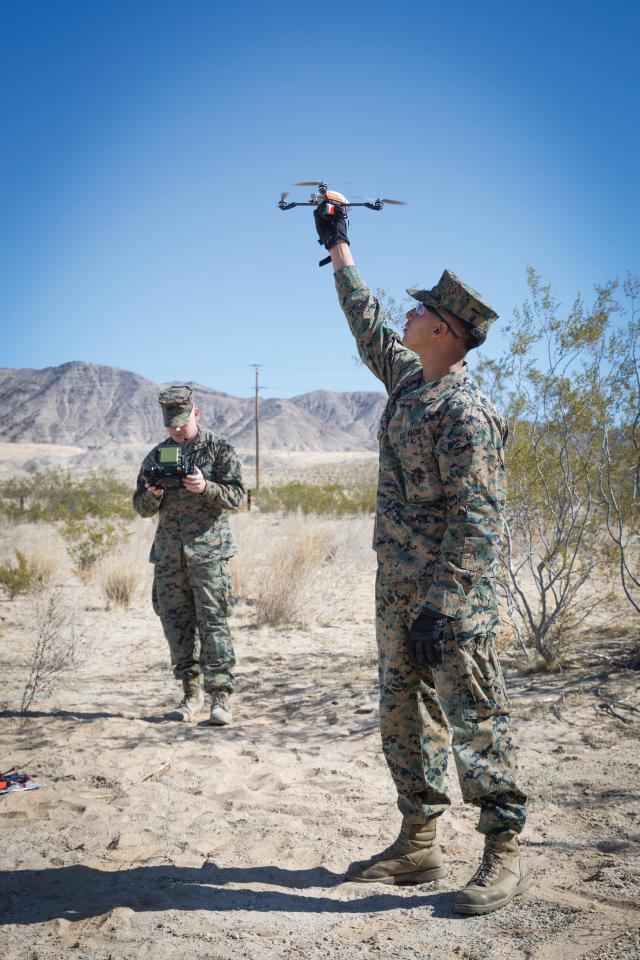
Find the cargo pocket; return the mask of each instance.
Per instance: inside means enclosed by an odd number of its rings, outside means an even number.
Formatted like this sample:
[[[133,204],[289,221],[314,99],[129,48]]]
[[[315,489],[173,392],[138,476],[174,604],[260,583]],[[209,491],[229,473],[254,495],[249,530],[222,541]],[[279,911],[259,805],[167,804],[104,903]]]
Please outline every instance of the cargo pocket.
[[[503,673],[495,649],[493,632],[465,640],[460,634],[457,639],[458,654],[460,666],[460,677],[462,708],[464,719],[481,721],[490,717],[509,714],[509,707]]]
[[[495,535],[486,537],[464,537],[461,567],[473,575],[488,575],[494,566],[497,552],[499,552],[499,538]]]

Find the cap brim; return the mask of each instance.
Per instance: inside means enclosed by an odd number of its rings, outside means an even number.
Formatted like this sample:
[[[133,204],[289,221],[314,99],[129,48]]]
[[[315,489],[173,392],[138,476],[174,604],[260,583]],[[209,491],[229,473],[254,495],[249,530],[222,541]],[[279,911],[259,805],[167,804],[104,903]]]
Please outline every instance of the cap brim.
[[[407,288],[406,292],[411,297],[427,305],[438,306],[438,301],[432,296],[430,291],[416,288]]]
[[[184,410],[176,411],[163,409],[163,418],[165,426],[175,427],[184,425],[188,420],[194,407],[192,407],[189,411],[185,412]]]

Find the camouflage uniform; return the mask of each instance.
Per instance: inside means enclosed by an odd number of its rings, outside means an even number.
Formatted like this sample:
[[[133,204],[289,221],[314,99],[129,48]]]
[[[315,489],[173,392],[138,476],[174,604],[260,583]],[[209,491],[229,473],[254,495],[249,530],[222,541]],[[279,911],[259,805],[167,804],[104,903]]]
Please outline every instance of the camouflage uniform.
[[[478,830],[484,833],[523,829],[526,798],[516,785],[516,753],[511,736],[504,679],[493,645],[498,618],[492,565],[500,549],[505,491],[503,449],[507,433],[505,422],[481,391],[466,368],[425,384],[420,360],[387,325],[379,304],[366,287],[355,266],[338,269],[335,278],[339,298],[363,361],[385,386],[390,396],[379,427],[380,457],[374,544],[378,559],[376,590],[376,628],[379,653],[380,717],[383,750],[398,792],[398,806],[406,821],[422,822],[443,812],[450,803],[445,784],[449,745],[449,723],[453,732],[453,752],[464,800],[481,808]],[[407,655],[407,638],[412,623],[425,606],[452,618],[448,625],[443,661],[439,667],[417,669]],[[465,287],[447,270],[434,291],[407,291],[421,301],[446,307],[483,331],[495,315],[479,296],[473,302],[481,313],[466,316],[456,298]]]
[[[226,511],[237,508],[242,501],[245,492],[239,459],[230,444],[218,435],[198,429],[197,437],[183,445],[187,454],[195,454],[195,465],[203,472],[206,488],[200,495],[185,489],[166,490],[160,499],[145,487],[144,473],[156,462],[158,448],[178,445],[170,438],[152,449],[143,462],[133,498],[134,508],[142,518],[159,514],[159,521],[149,560],[155,564],[152,600],[155,611],[160,618],[169,647],[176,677],[182,680],[198,677],[202,673],[206,692],[234,691],[234,679],[230,669],[236,664],[227,619],[231,598],[231,582],[227,560],[236,553]]]

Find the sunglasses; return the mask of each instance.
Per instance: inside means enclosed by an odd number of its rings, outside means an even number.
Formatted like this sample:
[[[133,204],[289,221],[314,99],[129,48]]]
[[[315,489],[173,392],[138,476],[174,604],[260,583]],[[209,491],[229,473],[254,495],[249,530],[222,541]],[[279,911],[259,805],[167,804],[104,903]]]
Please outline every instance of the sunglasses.
[[[439,320],[445,324],[449,331],[455,339],[460,339],[460,335],[456,332],[452,326],[436,308],[430,305],[429,306],[425,305],[422,301],[418,301],[414,308],[413,308],[418,315],[421,316],[427,313],[431,313],[437,316]]]

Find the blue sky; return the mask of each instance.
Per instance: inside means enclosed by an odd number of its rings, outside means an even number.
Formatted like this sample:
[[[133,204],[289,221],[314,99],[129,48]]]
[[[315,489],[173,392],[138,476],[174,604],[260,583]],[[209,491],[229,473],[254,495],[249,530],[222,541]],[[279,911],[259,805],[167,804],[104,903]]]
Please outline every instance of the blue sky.
[[[278,211],[278,194],[298,178],[353,182],[343,192],[401,197],[408,207],[352,212],[352,250],[366,281],[398,297],[413,283],[433,285],[446,265],[480,290],[506,321],[526,294],[526,266],[532,264],[568,306],[579,290],[589,299],[593,283],[640,270],[638,160],[640,149],[637,57],[639,6],[626,2],[469,2],[324,5],[102,0],[3,2],[0,44],[0,192],[2,366],[41,368],[75,359],[127,368],[159,382],[187,378],[239,396],[252,393],[254,362],[262,363],[266,396],[290,396],[316,389],[378,389],[375,379],[353,361],[354,348],[338,305],[329,267],[321,269],[310,210]],[[489,352],[500,352],[500,325],[495,327]]]

